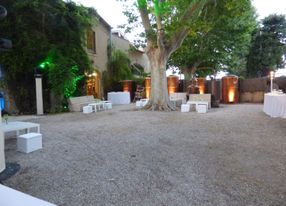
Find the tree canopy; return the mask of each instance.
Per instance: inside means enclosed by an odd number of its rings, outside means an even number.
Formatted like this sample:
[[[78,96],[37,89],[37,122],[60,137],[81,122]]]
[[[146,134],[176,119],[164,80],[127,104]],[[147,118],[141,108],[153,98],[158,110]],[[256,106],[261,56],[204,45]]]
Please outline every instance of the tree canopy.
[[[175,109],[168,96],[166,73],[166,66],[170,55],[180,47],[183,41],[188,34],[188,33],[192,31],[192,27],[197,23],[204,7],[209,0],[182,0],[178,1],[168,0],[160,1],[162,0],[137,0],[135,5],[138,12],[136,13],[134,9],[128,10],[124,13],[129,17],[129,25],[141,23],[144,28],[144,36],[146,39],[146,46],[145,51],[151,64],[151,96],[149,102],[144,108],[154,110],[173,110]]]
[[[43,72],[46,76],[48,86],[56,95],[68,97],[76,92],[77,84],[85,70],[91,67],[84,45],[85,31],[90,25],[92,21],[91,16],[95,11],[76,4],[70,1],[65,2],[61,0],[2,0],[1,4],[7,8],[8,12],[7,17],[0,22],[1,37],[10,38],[13,42],[13,48],[10,52],[1,53],[0,62],[5,70],[5,79],[11,91],[14,95],[18,109],[23,112],[30,112],[34,107],[35,94],[34,93],[34,69],[40,65]]]
[[[172,65],[180,68],[185,74],[192,73],[196,73],[203,76],[221,70],[227,70],[237,74],[241,69],[245,69],[245,58],[247,54],[252,32],[256,25],[255,16],[255,12],[249,0],[222,0],[220,1],[210,1],[205,7],[200,18],[196,23],[181,47],[171,56],[170,63]]]
[[[283,55],[285,60],[286,48],[286,20],[284,15],[278,15],[274,14],[267,17],[262,20],[262,25],[254,31],[252,35],[252,39],[250,51],[247,60],[247,74],[249,77],[264,76],[268,75],[270,70],[277,70],[278,68],[282,68],[285,64],[283,57]]]

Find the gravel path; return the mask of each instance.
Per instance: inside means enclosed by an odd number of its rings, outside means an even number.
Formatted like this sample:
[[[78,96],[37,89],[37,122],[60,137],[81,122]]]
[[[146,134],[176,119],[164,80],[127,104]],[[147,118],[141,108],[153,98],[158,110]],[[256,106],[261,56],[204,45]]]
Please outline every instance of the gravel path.
[[[286,119],[268,117],[262,111],[262,105],[248,104],[239,105],[225,105],[206,114],[171,112],[158,112],[134,111],[135,105],[121,106],[115,106],[112,110],[90,114],[72,113],[46,116],[29,120],[41,124],[41,131],[43,135],[43,149],[29,154],[16,153],[16,137],[6,137],[6,161],[20,163],[21,171],[3,183],[8,186],[61,206],[138,206],[191,206],[270,205],[275,206],[286,205]]]

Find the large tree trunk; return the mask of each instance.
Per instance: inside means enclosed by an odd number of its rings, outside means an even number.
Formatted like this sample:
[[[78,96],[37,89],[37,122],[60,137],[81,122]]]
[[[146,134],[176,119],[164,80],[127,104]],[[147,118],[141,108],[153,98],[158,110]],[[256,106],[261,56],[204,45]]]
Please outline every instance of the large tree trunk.
[[[168,92],[167,86],[166,69],[167,62],[168,58],[168,54],[165,52],[156,48],[151,48],[147,53],[150,62],[151,68],[151,95],[148,103],[145,108],[154,111],[154,110],[165,111],[169,111],[176,110],[175,106],[170,102]]]

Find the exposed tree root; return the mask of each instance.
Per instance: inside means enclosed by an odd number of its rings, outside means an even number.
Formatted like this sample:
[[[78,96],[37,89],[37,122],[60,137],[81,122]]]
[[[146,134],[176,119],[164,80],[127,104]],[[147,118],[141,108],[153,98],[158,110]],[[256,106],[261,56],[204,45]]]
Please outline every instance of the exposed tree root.
[[[165,104],[157,104],[151,101],[150,101],[141,109],[151,111],[175,111],[177,110],[176,106],[171,103],[173,102],[170,102],[170,101]]]

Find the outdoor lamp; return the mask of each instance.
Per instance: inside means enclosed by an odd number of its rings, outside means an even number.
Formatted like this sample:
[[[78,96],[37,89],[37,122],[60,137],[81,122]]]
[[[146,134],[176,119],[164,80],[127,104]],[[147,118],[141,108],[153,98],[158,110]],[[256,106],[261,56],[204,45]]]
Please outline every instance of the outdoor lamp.
[[[273,90],[273,80],[275,75],[274,71],[270,71],[270,91],[272,94]]]

